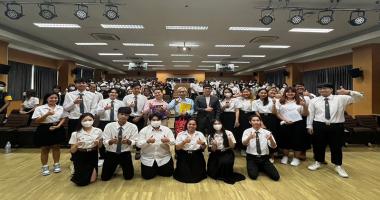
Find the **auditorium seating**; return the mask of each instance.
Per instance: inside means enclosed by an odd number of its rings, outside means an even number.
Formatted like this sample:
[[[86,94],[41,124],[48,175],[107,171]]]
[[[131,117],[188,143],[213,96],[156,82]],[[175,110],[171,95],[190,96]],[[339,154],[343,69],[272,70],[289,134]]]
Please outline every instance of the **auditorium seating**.
[[[349,115],[345,115],[345,128],[348,132],[348,138],[347,136],[346,141],[350,144],[363,144],[368,145],[373,142],[373,137],[374,133],[373,129],[363,126],[358,123],[358,120]]]
[[[360,126],[370,128],[372,131],[373,129],[372,142],[373,143],[380,143],[380,128],[377,121],[377,116],[373,115],[356,115],[355,118],[357,119]]]
[[[7,120],[5,124],[1,127],[0,128],[0,145],[1,147],[5,146],[6,142],[9,141],[13,144],[16,144],[16,145],[13,146],[17,146],[16,140],[16,135],[17,129],[22,127],[26,127],[28,122],[29,116],[30,115],[19,114],[18,112],[14,112],[12,111]]]

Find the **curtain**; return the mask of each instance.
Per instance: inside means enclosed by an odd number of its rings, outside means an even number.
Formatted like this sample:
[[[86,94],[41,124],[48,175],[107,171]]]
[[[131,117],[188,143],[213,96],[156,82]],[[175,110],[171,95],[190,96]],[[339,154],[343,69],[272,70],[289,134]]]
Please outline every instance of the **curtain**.
[[[52,87],[57,84],[57,71],[54,69],[50,69],[45,67],[35,66],[34,75],[34,88],[36,91],[37,98],[38,97],[42,99],[46,93],[52,92]]]
[[[8,74],[8,93],[12,96],[13,100],[21,100],[24,98],[23,97],[22,93],[31,88],[32,67],[32,65],[10,61],[9,60],[9,64],[11,67]]]
[[[89,80],[93,80],[94,78],[94,71],[93,69],[83,68],[82,67],[83,72],[82,74],[82,78],[87,81]]]
[[[348,65],[350,66],[333,67],[319,70],[308,71],[303,73],[303,83],[305,84],[305,88],[309,91],[315,94],[317,94],[317,88],[318,84],[328,82],[334,84],[335,88],[339,88],[339,86],[343,86],[345,89],[349,89],[351,90],[353,86],[353,83],[351,75],[349,74],[349,70],[352,69],[352,65]]]
[[[284,74],[285,70],[279,70],[275,71],[265,72],[266,82],[270,83],[270,84],[274,83],[278,86],[281,87],[284,82],[285,84],[285,78]]]

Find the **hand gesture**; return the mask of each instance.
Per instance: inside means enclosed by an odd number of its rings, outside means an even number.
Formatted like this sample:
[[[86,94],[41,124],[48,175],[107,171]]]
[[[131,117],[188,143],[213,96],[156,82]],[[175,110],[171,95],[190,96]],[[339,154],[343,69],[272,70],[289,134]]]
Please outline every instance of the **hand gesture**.
[[[112,106],[108,104],[104,107],[104,110],[108,110],[112,108]]]
[[[205,110],[205,111],[210,112],[214,111],[213,110],[213,108],[208,106]]]
[[[309,128],[307,129],[309,134],[312,135],[313,135],[314,131],[313,133],[313,128]]]
[[[305,100],[301,99],[300,100],[300,104],[301,106],[305,106],[306,104]]]
[[[80,104],[82,100],[79,96],[78,98],[74,100],[74,104]]]
[[[342,87],[344,86],[340,86],[340,87],[337,91],[336,93],[339,95],[349,95],[350,94],[350,90],[347,90]]]
[[[185,145],[186,144],[191,142],[191,138],[189,137],[187,137],[184,141]]]
[[[114,138],[110,140],[109,141],[108,143],[110,144],[108,145],[112,145],[117,143],[118,141],[118,139],[116,137]]]
[[[202,145],[204,145],[206,143],[200,139],[202,138],[200,138],[197,140],[197,144]]]
[[[153,134],[151,137],[147,139],[147,143],[150,144],[155,143],[155,137],[154,139]]]
[[[167,137],[166,136],[165,134],[163,138],[161,138],[161,142],[165,144],[170,142],[170,139]]]
[[[303,96],[310,96],[310,92],[309,94],[308,90],[306,90],[303,92]]]
[[[128,140],[125,136],[121,142],[122,144],[126,144],[130,145],[132,143],[129,139]]]
[[[48,109],[50,110],[46,113],[48,116],[56,114],[54,113],[56,112],[52,109]]]
[[[249,138],[252,139],[256,138],[256,133],[254,132],[252,132]]]

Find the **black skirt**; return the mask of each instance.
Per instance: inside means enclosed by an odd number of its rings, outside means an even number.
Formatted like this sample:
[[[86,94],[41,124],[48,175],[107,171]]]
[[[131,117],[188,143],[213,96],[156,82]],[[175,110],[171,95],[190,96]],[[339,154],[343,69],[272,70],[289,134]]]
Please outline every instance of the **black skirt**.
[[[242,150],[242,149],[245,150],[246,148],[247,147],[242,144],[242,137],[245,130],[252,127],[249,122],[250,121],[249,117],[255,114],[255,112],[247,112],[240,110],[239,119],[240,126],[238,127],[237,131],[235,131],[234,135],[237,143],[236,144],[236,148]]]
[[[34,139],[36,147],[37,146],[48,146],[60,144],[64,142],[65,140],[65,128],[62,126],[59,128],[52,131],[48,128],[54,125],[52,124],[48,123],[50,124],[42,124],[38,126],[36,130]]]
[[[74,166],[74,174],[71,180],[73,182],[79,186],[84,186],[90,184],[92,174],[94,170],[98,171],[98,153],[97,149],[89,152],[80,152],[78,151],[73,154],[72,153],[72,158]]]
[[[274,114],[270,113],[260,113],[260,115],[264,124],[269,131],[271,131],[276,140],[278,138],[279,130],[279,125],[280,121],[279,120]]]
[[[220,119],[222,124],[226,131],[227,130],[228,130],[232,132],[235,132],[235,121],[236,115],[235,117],[235,112],[222,112],[220,116]]]
[[[295,151],[303,151],[307,150],[309,145],[310,145],[309,138],[305,133],[305,128],[304,123],[302,120],[295,122],[292,124],[286,125],[288,124],[281,125],[280,131],[279,142],[279,147],[283,149],[291,149]]]
[[[173,177],[177,180],[181,182],[188,183],[197,183],[208,177],[207,176],[206,167],[206,163],[203,154],[201,150],[193,151],[192,153],[188,153],[188,152],[183,150],[179,150],[175,153],[177,153],[177,159],[176,168],[174,171]]]
[[[230,148],[229,150],[223,151],[219,151],[211,152],[207,163],[207,172],[208,176],[214,179],[218,180],[222,180],[227,183],[232,184],[239,181],[245,180],[245,176],[241,174],[233,172],[234,161],[235,157],[234,153]]]

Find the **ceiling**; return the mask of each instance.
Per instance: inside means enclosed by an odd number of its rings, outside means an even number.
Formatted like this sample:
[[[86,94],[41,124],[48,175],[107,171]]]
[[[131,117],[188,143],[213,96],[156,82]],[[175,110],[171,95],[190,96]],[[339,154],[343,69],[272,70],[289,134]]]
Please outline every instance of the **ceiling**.
[[[52,20],[44,20],[38,15],[39,9],[35,4],[27,4],[23,5],[25,16],[18,20],[11,20],[0,13],[0,39],[11,42],[10,47],[37,52],[54,58],[71,59],[94,68],[102,68],[119,74],[128,69],[122,65],[127,63],[116,63],[112,60],[127,60],[131,57],[136,57],[134,53],[153,54],[159,54],[159,56],[143,56],[143,60],[155,60],[162,61],[162,63],[148,63],[155,65],[164,65],[164,67],[147,67],[151,70],[163,69],[168,70],[192,70],[207,69],[211,71],[216,68],[199,68],[198,66],[213,66],[213,63],[205,63],[201,61],[222,61],[224,57],[208,57],[209,54],[228,54],[232,60],[251,62],[244,64],[238,64],[238,74],[248,73],[260,67],[265,69],[284,64],[277,60],[321,47],[321,44],[328,45],[379,29],[379,13],[374,11],[366,13],[368,20],[364,25],[355,27],[348,25],[349,11],[334,12],[334,22],[326,26],[320,25],[316,22],[318,11],[305,15],[305,21],[296,26],[288,22],[289,10],[280,8],[285,5],[286,0],[273,0],[272,7],[279,7],[274,11],[275,20],[272,24],[265,26],[259,22],[261,8],[268,6],[268,1],[263,0],[144,0],[121,0],[112,2],[119,3],[119,19],[111,21],[102,16],[104,9],[104,5],[98,4],[89,4],[89,18],[83,21],[76,18],[73,14],[75,5],[57,4],[56,9],[58,17]],[[121,39],[117,41],[106,41],[108,46],[76,46],[75,42],[102,42],[91,37],[90,33],[111,33],[116,35]],[[289,49],[266,49],[258,48],[259,44],[248,43],[251,39],[260,36],[276,36],[280,38],[270,44],[279,45],[290,45]],[[380,8],[373,0],[341,0],[336,8],[353,8],[372,9]],[[290,0],[289,6],[296,7],[319,8],[323,9],[332,6],[330,0]],[[173,57],[170,55],[184,53],[173,47],[169,47],[170,43],[181,42],[200,44],[185,53],[195,55],[191,57]],[[72,23],[81,25],[81,29],[64,29],[38,28],[32,24],[37,23]],[[313,33],[292,33],[288,31],[293,27],[300,28],[333,28],[332,32],[323,34]],[[126,24],[143,25],[145,29],[139,30],[115,29],[103,29],[99,24]],[[164,26],[199,25],[208,26],[208,30],[202,31],[176,30],[166,30]],[[268,27],[272,29],[267,32],[254,32],[228,31],[229,26],[259,27]],[[336,47],[336,51],[346,52],[354,45],[377,41],[375,37],[370,40],[362,40],[356,44]],[[153,43],[155,47],[129,47],[122,45],[126,42],[135,43]],[[217,44],[239,44],[247,45],[243,48],[215,48]],[[323,56],[326,52],[320,51],[303,58],[309,60],[315,57]],[[266,58],[242,58],[241,56],[248,54],[266,55]],[[123,53],[123,56],[99,56],[98,53]],[[65,3],[92,2],[100,2],[98,1],[60,1]],[[176,63],[172,61],[192,61],[189,63]],[[190,65],[177,68],[173,65]],[[5,6],[1,6],[2,12],[5,11]]]

